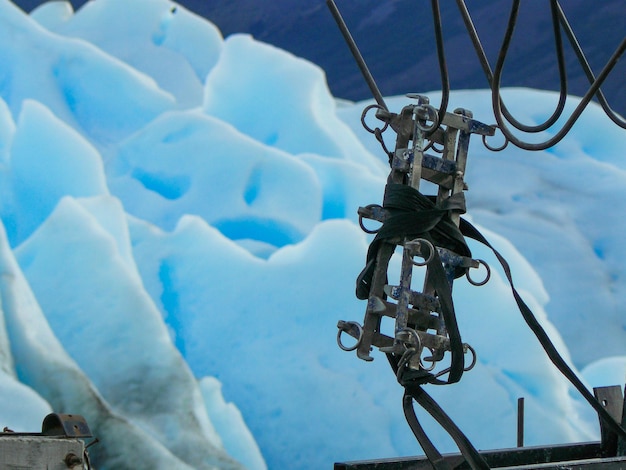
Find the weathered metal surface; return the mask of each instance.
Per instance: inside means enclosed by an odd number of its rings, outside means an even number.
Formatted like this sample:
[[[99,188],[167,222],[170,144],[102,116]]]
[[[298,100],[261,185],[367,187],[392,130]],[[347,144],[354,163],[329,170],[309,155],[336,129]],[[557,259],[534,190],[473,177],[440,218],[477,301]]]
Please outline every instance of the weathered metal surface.
[[[82,438],[88,438],[93,437],[90,429],[84,417],[76,414],[64,414],[50,413],[44,419],[42,423],[42,429],[41,433],[14,432],[10,430],[6,430],[0,433],[0,438],[12,438],[30,436],[40,436]]]
[[[363,325],[341,321],[338,325],[340,331],[356,338],[357,357],[368,361],[372,360],[370,353],[374,346],[386,353],[402,354],[412,345],[421,352],[422,348],[431,349],[431,358],[443,359],[450,346],[438,294],[427,268],[436,250],[445,271],[448,283],[451,287],[459,269],[479,268],[481,262],[458,254],[444,247],[433,245],[429,240],[398,237],[385,239],[377,255]],[[425,96],[411,95],[418,103],[405,106],[398,115],[386,110],[376,114],[397,132],[396,146],[391,156],[389,181],[408,185],[417,190],[423,178],[438,185],[435,207],[447,210],[452,221],[458,225],[460,214],[466,211],[463,193],[467,188],[464,179],[470,136],[475,132],[484,135],[493,135],[495,129],[472,119],[471,111],[459,109],[440,118]],[[375,234],[379,229],[366,228],[365,218],[384,224],[389,218],[389,210],[377,203],[358,208],[360,224],[365,232]],[[397,247],[402,247],[402,265],[398,285],[389,285],[387,271],[390,259]],[[425,281],[421,292],[411,286],[413,269],[421,266],[426,268]],[[380,331],[382,317],[395,318],[395,336],[387,336]],[[431,141],[443,145],[440,156],[424,153],[426,137]],[[421,368],[420,354],[416,354],[411,367]],[[476,282],[469,278],[474,285],[481,285],[487,280]],[[343,343],[338,341],[342,349],[349,349]],[[407,336],[411,341],[406,344]]]
[[[84,417],[80,415],[70,414],[60,414],[52,413],[45,417],[42,424],[42,434],[49,436],[60,436],[82,438],[88,438],[93,436]]]
[[[51,413],[45,417],[42,423],[42,433],[15,432],[6,428],[0,435],[0,469],[45,469],[50,470],[73,469],[91,469],[85,443],[81,439],[93,437],[84,417],[80,415]]]
[[[40,469],[55,470],[82,469],[86,463],[84,459],[85,451],[85,444],[81,439],[60,438],[56,437],[16,435],[10,438],[0,437],[0,469]]]
[[[491,467],[503,470],[622,470],[626,469],[626,458],[621,458],[615,457],[613,458],[601,458],[585,460],[577,460],[546,464],[535,464],[510,467]]]
[[[622,437],[617,438],[617,456],[626,456],[626,440]],[[624,387],[624,401],[622,407],[622,418],[621,423],[623,428],[626,429],[626,387]]]
[[[517,447],[522,448],[524,445],[524,429],[525,431],[524,420],[525,416],[524,411],[524,403],[525,401],[523,397],[518,399],[517,428]]]

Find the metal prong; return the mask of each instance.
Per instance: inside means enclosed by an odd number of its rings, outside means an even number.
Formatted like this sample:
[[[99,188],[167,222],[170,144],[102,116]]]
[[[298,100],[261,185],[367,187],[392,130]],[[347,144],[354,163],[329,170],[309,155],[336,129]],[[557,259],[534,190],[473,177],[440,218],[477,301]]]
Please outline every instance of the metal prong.
[[[376,101],[384,110],[388,111],[388,108],[385,103],[382,95],[375,82],[373,77],[370,72],[345,22],[334,1],[335,0],[327,0],[327,4],[346,42],[350,49],[373,96]]]

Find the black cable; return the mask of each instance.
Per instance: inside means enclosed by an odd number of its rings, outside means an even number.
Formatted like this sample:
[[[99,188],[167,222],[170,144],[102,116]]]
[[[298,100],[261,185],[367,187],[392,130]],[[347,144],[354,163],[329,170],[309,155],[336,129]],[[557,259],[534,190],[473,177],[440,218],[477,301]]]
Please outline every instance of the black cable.
[[[444,46],[441,15],[438,0],[431,0],[435,35],[439,66],[440,70],[442,94],[440,106],[438,112],[438,122],[436,128],[440,125],[446,114],[449,100],[450,88],[449,78]]]
[[[491,77],[490,84],[492,91],[492,99],[499,101],[503,116],[512,126],[526,133],[536,133],[544,131],[554,125],[561,116],[563,112],[566,102],[568,89],[564,54],[562,40],[560,31],[558,9],[558,2],[555,0],[551,0],[551,9],[553,29],[554,34],[559,75],[560,87],[559,100],[553,113],[547,120],[540,124],[536,125],[526,125],[515,119],[503,104],[500,92],[500,85],[504,64],[508,50],[508,47],[512,38],[517,20],[520,0],[515,0],[513,4],[506,30],[505,36],[493,74]]]
[[[582,67],[591,85],[595,83],[596,79],[581,47],[563,11],[559,4],[558,8],[559,20]],[[616,124],[621,127],[626,129],[626,120],[618,116],[609,105],[601,89],[598,89],[596,95],[598,101],[609,118]]]
[[[457,0],[457,5],[492,92],[492,102],[494,115],[500,129],[508,141],[520,148],[527,150],[544,150],[555,145],[566,136],[594,96],[597,95],[600,103],[610,119],[621,127],[626,127],[626,121],[617,116],[615,112],[609,107],[600,88],[626,49],[626,38],[621,42],[598,76],[594,77],[574,34],[557,0],[552,0],[552,14],[561,80],[561,94],[556,112],[562,104],[564,87],[566,83],[564,66],[561,62],[563,58],[562,44],[557,22],[561,25],[574,49],[583,68],[591,83],[590,87],[579,104],[561,129],[551,138],[543,142],[534,144],[523,141],[515,136],[507,127],[505,120],[520,130],[530,132],[524,129],[534,128],[522,125],[514,119],[504,104],[499,93],[503,65],[510,43],[514,27],[520,0],[514,0],[505,35],[494,73],[492,71],[478,35],[464,0]],[[545,122],[551,122],[552,118]]]
[[[388,110],[388,108],[381,93],[376,84],[374,79],[369,70],[366,63],[361,54],[349,30],[334,1],[335,0],[327,0],[327,5],[331,12],[346,42],[349,47],[366,82],[375,100],[383,109]]]

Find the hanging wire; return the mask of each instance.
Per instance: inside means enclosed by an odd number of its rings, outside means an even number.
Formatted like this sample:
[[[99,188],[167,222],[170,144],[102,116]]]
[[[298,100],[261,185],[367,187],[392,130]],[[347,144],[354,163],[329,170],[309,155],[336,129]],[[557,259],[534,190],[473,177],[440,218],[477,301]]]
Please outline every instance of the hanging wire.
[[[500,79],[508,46],[512,37],[516,22],[519,8],[519,0],[514,2],[506,29],[505,40],[500,52],[499,61],[495,72],[492,71],[468,10],[463,0],[457,0],[458,5],[478,56],[490,87],[497,95],[502,111],[502,115],[516,128],[524,132],[531,133],[541,132],[554,125],[561,116],[565,106],[568,88],[565,61],[557,11],[557,2],[551,0],[552,20],[559,74],[560,90],[558,103],[552,115],[543,123],[534,126],[526,125],[518,121],[513,117],[504,104],[500,95]]]
[[[327,5],[337,24],[352,54],[355,59],[360,70],[375,100],[381,108],[387,111],[388,108],[380,91],[377,86],[373,77],[370,72],[368,67],[359,50],[341,14],[334,1],[335,0],[327,0]]]
[[[433,19],[435,36],[441,80],[441,86],[442,94],[440,106],[438,112],[438,120],[441,121],[444,117],[448,106],[450,91],[450,87],[448,71],[444,47],[441,15],[439,5],[439,0],[432,0],[431,4],[433,15]],[[437,127],[439,126],[440,122],[438,122]]]
[[[608,117],[621,127],[626,128],[626,121],[618,116],[609,106],[600,88],[626,49],[626,38],[622,41],[597,77],[593,73],[558,1],[551,0],[551,11],[560,81],[560,92],[559,101],[553,114],[545,122],[535,126],[524,125],[514,118],[503,103],[500,93],[502,75],[505,61],[514,31],[521,0],[514,0],[499,55],[493,73],[464,0],[457,0],[457,5],[492,92],[492,106],[497,124],[507,141],[520,148],[527,150],[544,150],[553,146],[565,137],[595,95]],[[535,143],[526,142],[517,137],[509,128],[507,123],[523,132],[534,133],[543,131],[555,124],[562,114],[567,96],[567,83],[561,29],[564,30],[585,73],[590,82],[590,87],[561,129],[551,138],[543,142]]]
[[[517,120],[507,108],[500,93],[503,70],[515,29],[521,0],[513,0],[512,6],[503,40],[494,69],[490,65],[478,34],[464,0],[457,0],[457,6],[490,88],[492,96],[492,106],[496,122],[506,142],[499,147],[491,146],[483,139],[485,146],[492,151],[502,151],[509,143],[526,150],[544,150],[553,146],[559,142],[566,136],[595,95],[603,110],[612,121],[619,126],[626,129],[626,120],[617,114],[609,105],[601,89],[602,85],[626,50],[626,37],[620,44],[597,76],[593,72],[564,13],[558,0],[550,0],[551,17],[559,79],[559,98],[553,113],[544,122],[534,125],[525,124]],[[550,129],[562,117],[568,95],[568,87],[563,38],[563,32],[567,38],[590,84],[586,93],[559,131],[545,141],[536,143],[528,142],[517,136],[508,126],[527,134],[539,133]],[[438,129],[446,113],[450,94],[450,85],[443,38],[442,23],[439,0],[431,0],[435,38],[441,81],[441,102],[432,130],[427,133],[426,138]],[[388,107],[333,0],[326,0],[329,7],[377,103],[377,108],[384,112],[388,112]],[[377,137],[382,143],[382,133],[384,129],[376,128]],[[434,145],[431,140],[424,149],[430,149]]]
[[[561,7],[557,4],[558,8],[559,20],[582,67],[587,77],[590,84],[595,83],[596,79],[581,47]],[[623,128],[626,129],[626,120],[618,116],[610,107],[601,89],[598,89],[596,96],[600,104],[607,115],[614,123]],[[622,48],[624,43],[622,42]]]

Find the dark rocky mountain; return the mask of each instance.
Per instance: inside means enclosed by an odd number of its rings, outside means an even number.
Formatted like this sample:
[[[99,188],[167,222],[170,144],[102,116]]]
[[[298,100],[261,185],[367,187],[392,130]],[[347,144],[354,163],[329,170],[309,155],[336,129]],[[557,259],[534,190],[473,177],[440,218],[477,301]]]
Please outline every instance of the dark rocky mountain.
[[[326,71],[330,88],[335,96],[353,100],[363,99],[371,96],[324,0],[182,0],[177,3],[215,23],[225,36],[239,32],[252,34],[256,39],[275,45],[318,64]],[[383,95],[393,95],[442,89],[434,36],[431,3],[421,0],[335,0]],[[554,35],[550,13],[550,2],[543,0],[525,0],[521,5],[516,28],[502,77],[502,86],[525,86],[558,91],[560,85]],[[626,35],[626,0],[567,0],[560,3],[595,74],[599,73]],[[440,4],[447,61],[452,89],[488,88],[488,84],[464,25],[455,1],[445,0]],[[492,68],[495,64],[513,2],[498,0],[465,0]],[[626,64],[624,59],[617,64],[602,88],[611,106],[622,115],[626,115]],[[564,39],[568,77],[568,93],[581,96],[588,90],[589,83],[568,42]],[[43,2],[36,0],[13,0],[27,12]],[[71,0],[77,10],[86,0]]]

